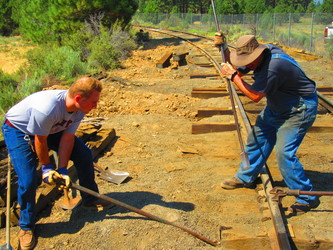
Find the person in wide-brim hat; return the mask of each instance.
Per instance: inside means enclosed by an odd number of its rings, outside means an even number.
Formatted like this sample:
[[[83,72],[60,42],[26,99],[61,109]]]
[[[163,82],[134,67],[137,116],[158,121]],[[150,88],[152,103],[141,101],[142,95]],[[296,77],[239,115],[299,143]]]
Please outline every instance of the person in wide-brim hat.
[[[230,56],[231,63],[235,66],[244,66],[249,64],[256,60],[268,46],[258,43],[254,35],[244,35],[238,39],[236,45],[236,49],[231,51]]]
[[[259,115],[248,136],[245,152],[248,159],[242,161],[237,172],[233,177],[222,180],[221,186],[224,190],[255,186],[257,177],[275,147],[277,163],[284,181],[289,189],[299,189],[310,192],[313,188],[310,180],[306,175],[303,167],[296,155],[297,150],[316,117],[318,102],[316,91],[316,83],[306,75],[297,62],[280,48],[272,44],[259,44],[254,35],[245,35],[240,37],[236,43],[236,48],[230,52],[230,58],[226,57],[228,63],[222,63],[222,74],[227,78],[235,83],[239,90],[252,100],[258,103],[264,96],[267,101],[265,108]],[[295,203],[290,206],[287,212],[289,216],[305,213],[316,207],[321,203],[317,196],[310,195],[297,196]],[[242,76],[248,73],[252,71],[254,81],[248,82],[248,78],[243,80]],[[229,56],[228,48],[223,51]]]

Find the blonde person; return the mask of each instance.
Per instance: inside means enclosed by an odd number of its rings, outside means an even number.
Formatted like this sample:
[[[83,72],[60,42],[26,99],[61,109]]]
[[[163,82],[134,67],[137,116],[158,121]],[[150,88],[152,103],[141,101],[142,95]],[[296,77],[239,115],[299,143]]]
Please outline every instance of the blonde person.
[[[12,107],[6,114],[2,130],[7,148],[18,177],[18,201],[20,205],[20,214],[19,225],[21,229],[19,232],[19,242],[21,249],[33,249],[36,243],[34,235],[35,221],[35,202],[36,190],[39,182],[36,170],[39,162],[41,164],[43,181],[50,184],[54,182],[53,177],[57,176],[64,179],[67,186],[70,184],[70,179],[66,168],[70,159],[74,162],[77,172],[80,184],[81,185],[94,191],[98,192],[98,188],[94,178],[94,171],[92,154],[89,148],[79,139],[74,135],[83,117],[96,107],[99,100],[102,89],[102,83],[94,78],[82,77],[72,84],[69,90],[48,90],[37,92],[27,97]],[[107,207],[111,206],[111,204],[81,192],[83,206],[88,208]],[[49,152],[50,148],[58,153],[58,168],[54,165],[50,163]]]

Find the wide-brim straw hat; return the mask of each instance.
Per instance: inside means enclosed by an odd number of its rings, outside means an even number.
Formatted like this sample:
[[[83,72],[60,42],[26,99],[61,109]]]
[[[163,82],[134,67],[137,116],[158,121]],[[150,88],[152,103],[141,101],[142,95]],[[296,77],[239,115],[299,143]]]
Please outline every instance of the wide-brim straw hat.
[[[231,51],[230,58],[232,64],[236,66],[244,66],[249,64],[256,60],[261,54],[264,50],[268,48],[268,47],[262,44],[259,44],[254,35],[244,35],[239,38],[236,43],[236,49]]]

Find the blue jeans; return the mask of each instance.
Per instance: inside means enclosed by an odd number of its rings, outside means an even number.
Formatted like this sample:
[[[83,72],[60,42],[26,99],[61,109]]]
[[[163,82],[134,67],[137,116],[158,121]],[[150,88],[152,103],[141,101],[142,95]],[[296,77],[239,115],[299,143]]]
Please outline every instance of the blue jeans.
[[[36,216],[35,211],[35,203],[36,191],[39,182],[36,169],[38,165],[38,160],[35,154],[30,147],[29,142],[33,142],[34,137],[26,135],[19,130],[11,127],[6,124],[3,124],[2,131],[10,157],[14,166],[15,171],[18,177],[18,202],[20,205],[20,215],[19,224],[21,229],[26,230],[33,230],[35,225]],[[80,185],[81,185],[94,191],[98,192],[98,188],[94,178],[94,172],[93,159],[91,151],[81,140],[75,137],[74,147],[70,159],[73,161],[77,171]],[[48,136],[48,142],[49,148],[57,152],[62,132]],[[97,198],[81,192],[81,194],[83,201],[91,201]]]
[[[280,113],[273,112],[267,107],[260,113],[252,130],[248,137],[246,148],[250,163],[250,169],[245,169],[242,163],[235,177],[244,183],[252,183],[257,177],[276,144],[276,157],[279,169],[283,177],[285,182],[289,189],[298,189],[304,191],[312,191],[312,185],[310,181],[306,176],[303,167],[297,158],[296,153],[307,131],[312,125],[316,117],[318,101],[316,93],[308,97],[300,97],[296,106],[287,108],[288,112]],[[305,204],[309,204],[317,200],[316,196],[305,195],[301,195],[297,197],[296,201]]]

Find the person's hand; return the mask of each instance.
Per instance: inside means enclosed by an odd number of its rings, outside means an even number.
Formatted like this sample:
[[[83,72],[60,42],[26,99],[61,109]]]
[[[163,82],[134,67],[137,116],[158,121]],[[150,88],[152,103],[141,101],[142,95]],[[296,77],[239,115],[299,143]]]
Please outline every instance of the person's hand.
[[[220,52],[222,46],[224,51],[227,47],[226,40],[226,38],[221,30],[220,31],[215,33],[214,40],[214,46],[218,48],[219,50]]]
[[[221,64],[222,68],[222,74],[227,78],[230,80],[233,80],[233,78],[237,73],[237,71],[230,63],[226,62],[228,63],[223,63]]]
[[[57,169],[57,174],[60,175],[56,177],[62,178],[65,182],[64,184],[60,185],[60,189],[68,189],[70,185],[71,181],[70,176],[69,178],[68,172],[66,167],[62,167]]]
[[[42,178],[44,182],[51,185],[55,184],[54,179],[53,179],[55,174],[57,174],[57,172],[55,170],[55,165],[51,164],[45,164],[41,166],[42,172]]]

